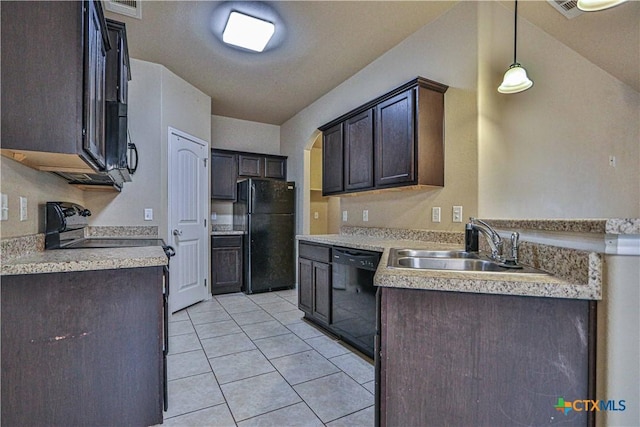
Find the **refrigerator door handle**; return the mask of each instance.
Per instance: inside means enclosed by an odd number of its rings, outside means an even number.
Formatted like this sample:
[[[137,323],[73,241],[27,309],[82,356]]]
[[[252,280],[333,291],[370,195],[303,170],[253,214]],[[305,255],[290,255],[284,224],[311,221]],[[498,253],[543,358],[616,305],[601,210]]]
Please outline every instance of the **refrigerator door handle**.
[[[250,193],[248,203],[248,213],[253,213],[255,198],[255,185],[251,180],[250,189]]]

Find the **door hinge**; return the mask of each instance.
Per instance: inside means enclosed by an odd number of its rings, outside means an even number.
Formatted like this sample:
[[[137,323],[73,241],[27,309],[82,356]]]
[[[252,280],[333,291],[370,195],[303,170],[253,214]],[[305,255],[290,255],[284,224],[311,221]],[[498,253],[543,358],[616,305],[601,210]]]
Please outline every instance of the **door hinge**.
[[[204,286],[206,289],[207,285],[207,279],[204,279]]]
[[[205,217],[204,222],[204,226],[206,229],[207,225],[207,220]]]
[[[204,167],[208,166],[207,165],[207,161],[208,159],[206,156],[204,159],[203,157]]]

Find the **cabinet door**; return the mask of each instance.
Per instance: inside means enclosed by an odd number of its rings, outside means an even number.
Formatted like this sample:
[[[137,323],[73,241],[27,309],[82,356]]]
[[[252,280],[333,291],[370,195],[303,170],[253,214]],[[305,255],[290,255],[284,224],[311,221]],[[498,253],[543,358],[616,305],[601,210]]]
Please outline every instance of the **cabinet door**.
[[[381,349],[377,362],[380,372],[380,426],[461,425],[503,426],[549,424],[557,412],[553,407],[559,396],[580,396],[590,400],[589,385],[596,375],[590,357],[596,323],[589,320],[594,301],[432,291],[394,288],[380,288],[382,295],[380,307]],[[588,411],[571,411],[568,415],[559,414],[562,423],[569,425],[592,425]],[[496,406],[487,403],[509,401],[509,405]]]
[[[103,38],[103,34],[102,17],[99,13],[95,2],[87,2],[87,31],[86,36],[87,48],[84,67],[85,71],[85,104],[83,138],[83,149],[96,163],[100,169],[105,169],[105,129],[104,125],[105,111],[105,82],[106,60],[106,49]]]
[[[298,264],[299,269],[298,276],[298,305],[299,309],[310,315],[313,310],[313,261],[299,257]]]
[[[286,180],[286,159],[270,157],[265,157],[264,162],[264,177],[267,178]]]
[[[218,200],[236,200],[237,190],[236,182],[237,180],[237,159],[236,154],[219,152],[213,151],[211,165],[211,198]]]
[[[331,308],[331,267],[329,264],[313,262],[313,316],[317,319],[327,324],[330,324]]]
[[[238,157],[238,175],[246,177],[263,177],[264,175],[262,164],[262,156],[255,156],[240,154]]]
[[[344,144],[345,190],[354,190],[370,188],[374,186],[373,167],[373,150],[374,146],[373,135],[373,110],[371,109],[345,121],[344,126]]]
[[[343,134],[343,125],[341,123],[324,132],[323,139],[323,194],[330,194],[344,191],[343,176],[344,169]]]
[[[380,187],[414,183],[416,179],[415,133],[414,128],[415,94],[414,89],[410,89],[391,98],[381,103],[376,106],[376,123],[375,146],[376,153],[375,186]]]
[[[228,248],[212,248],[212,285],[211,290],[213,295],[234,292],[240,292],[242,285],[242,252],[240,247]]]

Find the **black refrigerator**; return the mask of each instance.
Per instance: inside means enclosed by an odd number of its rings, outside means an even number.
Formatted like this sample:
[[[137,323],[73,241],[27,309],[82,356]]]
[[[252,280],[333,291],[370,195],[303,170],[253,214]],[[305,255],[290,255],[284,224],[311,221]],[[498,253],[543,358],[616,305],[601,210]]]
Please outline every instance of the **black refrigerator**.
[[[284,289],[295,288],[295,182],[290,182],[251,178],[237,183],[237,200],[233,206],[233,229],[243,231],[244,271],[244,291],[248,294]]]

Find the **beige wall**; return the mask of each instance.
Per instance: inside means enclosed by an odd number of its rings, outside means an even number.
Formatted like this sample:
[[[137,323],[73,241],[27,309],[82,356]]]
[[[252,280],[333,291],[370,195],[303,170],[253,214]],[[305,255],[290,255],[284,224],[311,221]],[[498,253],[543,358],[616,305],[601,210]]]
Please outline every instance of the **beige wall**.
[[[541,30],[523,19],[518,20],[518,61],[525,66],[534,83],[533,89],[514,95],[500,95],[496,90],[513,55],[513,13],[498,3],[488,2],[479,5],[479,76],[478,83],[479,117],[479,211],[480,217],[509,218],[573,218],[636,217],[640,215],[640,95]],[[616,155],[617,168],[609,167],[609,155]]]
[[[44,204],[48,201],[67,201],[84,205],[85,193],[68,184],[67,181],[51,173],[38,171],[25,166],[13,160],[0,155],[0,191],[7,195],[9,211],[8,220],[0,222],[0,238],[6,238],[30,235],[44,232]],[[19,221],[19,200],[21,196],[27,198],[28,217],[27,221]]]
[[[398,227],[446,229],[462,229],[462,224],[452,224],[450,211],[453,204],[464,206],[465,217],[477,212],[477,151],[476,68],[477,64],[476,7],[475,2],[462,2],[431,23],[421,29],[343,83],[303,110],[281,126],[281,147],[284,154],[289,156],[290,179],[298,181],[298,232],[309,232],[309,219],[308,173],[305,177],[304,164],[310,162],[308,152],[319,126],[419,75],[448,85],[450,89],[445,95],[446,122],[445,127],[445,188],[431,192],[418,191],[392,192],[383,195],[364,195],[341,199],[342,208],[349,211],[348,225],[362,224],[362,208],[368,208],[370,220],[366,225],[380,225]],[[427,219],[432,206],[441,206],[443,222],[435,225]]]
[[[276,125],[267,124],[213,115],[211,117],[211,144],[213,148],[217,148],[260,153],[280,155],[280,127]]]
[[[129,124],[132,141],[137,144],[140,154],[139,169],[133,177],[133,182],[125,184],[123,192],[115,196],[94,194],[85,196],[87,207],[95,212],[90,223],[94,225],[158,225],[161,238],[167,239],[168,235],[168,172],[168,128],[171,127],[208,142],[211,136],[210,105],[210,98],[163,66],[149,62],[131,59],[132,78],[129,91]],[[144,208],[154,208],[154,221],[144,221]]]

